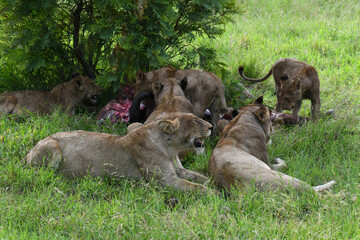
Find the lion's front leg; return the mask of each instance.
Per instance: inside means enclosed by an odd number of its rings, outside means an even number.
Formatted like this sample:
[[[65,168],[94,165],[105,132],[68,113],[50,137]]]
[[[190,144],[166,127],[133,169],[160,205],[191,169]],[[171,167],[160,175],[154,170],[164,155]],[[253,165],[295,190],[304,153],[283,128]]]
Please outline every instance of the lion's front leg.
[[[208,178],[196,172],[186,169],[182,166],[181,162],[178,156],[176,156],[174,160],[173,166],[175,170],[177,175],[182,179],[190,180],[195,182],[198,183],[203,183],[207,181],[208,179]]]
[[[295,105],[293,109],[292,108],[292,112],[291,115],[295,117],[297,120],[298,118],[298,114],[300,110],[302,103],[302,101],[298,101]]]
[[[183,168],[179,169],[176,169],[176,172],[178,176],[182,179],[190,180],[195,182],[197,183],[201,183],[201,184],[205,183],[208,179],[207,177],[199,173]]]
[[[213,190],[209,188],[202,184],[191,182],[187,180],[179,178],[176,174],[169,174],[163,176],[163,180],[165,184],[166,185],[176,190],[184,191],[188,191],[202,193],[208,193],[212,195],[216,194],[216,191]]]
[[[184,191],[189,192],[187,191],[194,192],[207,193],[214,194],[214,191],[210,189],[204,185],[192,182],[189,181],[178,177],[172,163],[169,161],[161,161],[161,164],[152,165],[147,167],[146,171],[147,175],[151,175],[161,182],[163,186],[167,186],[172,188],[176,190]]]
[[[314,98],[316,99],[311,99],[311,108],[312,118],[316,119],[320,114],[320,110],[321,102],[319,97]]]

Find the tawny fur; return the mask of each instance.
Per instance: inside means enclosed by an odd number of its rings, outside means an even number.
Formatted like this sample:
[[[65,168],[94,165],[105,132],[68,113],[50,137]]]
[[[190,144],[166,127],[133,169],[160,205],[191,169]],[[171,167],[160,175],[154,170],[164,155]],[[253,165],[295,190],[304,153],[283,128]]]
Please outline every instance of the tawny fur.
[[[25,160],[30,166],[39,166],[44,165],[53,168],[70,177],[82,177],[89,174],[94,177],[101,176],[138,178],[143,177],[147,179],[155,178],[162,186],[168,186],[178,190],[200,192],[212,191],[202,184],[208,179],[200,174],[186,169],[182,166],[178,156],[179,152],[195,148],[195,138],[209,137],[211,124],[189,113],[172,113],[157,121],[152,122],[136,129],[122,137],[103,133],[80,131],[56,133],[38,142],[34,148],[26,155]]]
[[[293,117],[298,118],[298,113],[301,107],[303,98],[311,100],[311,109],[312,117],[315,118],[319,117],[321,104],[320,97],[320,83],[316,69],[307,63],[290,58],[283,58],[275,62],[266,76],[259,79],[252,79],[245,76],[243,72],[244,69],[241,65],[238,70],[241,77],[246,81],[259,82],[264,81],[272,75],[273,75],[275,81],[277,101],[276,111],[280,112],[284,110],[291,110]]]
[[[136,82],[135,86],[137,94],[144,91],[152,91],[152,84],[161,80],[169,77],[177,79],[179,82],[187,76],[188,85],[184,91],[186,98],[190,100],[194,108],[193,113],[197,116],[202,118],[204,115],[207,108],[211,111],[212,124],[214,128],[214,134],[216,131],[216,124],[219,119],[219,114],[227,110],[225,95],[225,88],[222,80],[213,73],[204,71],[191,69],[179,70],[169,66],[168,67],[164,67],[157,70],[145,73],[139,70],[136,75]]]
[[[10,114],[29,115],[29,113],[44,114],[48,114],[52,112],[54,108],[59,107],[63,110],[68,112],[69,115],[74,115],[76,106],[86,107],[84,101],[90,102],[95,105],[97,97],[102,91],[101,87],[97,86],[94,81],[81,75],[77,75],[69,81],[58,85],[50,91],[36,91],[30,90],[7,92],[0,93],[0,115],[5,114]]]
[[[152,90],[154,94],[155,102],[155,109],[150,115],[145,122],[146,123],[153,121],[168,113],[175,112],[194,113],[194,108],[190,101],[186,98],[183,90],[176,79],[172,78],[168,78],[157,81],[157,82],[152,84]],[[185,86],[187,83],[187,78],[184,78],[181,83],[184,82]]]
[[[155,103],[155,108],[153,112],[149,116],[146,120],[144,124],[157,120],[169,113],[181,112],[188,113],[193,113],[194,109],[191,103],[185,96],[183,90],[176,79],[172,78],[166,78],[152,84],[152,92],[154,93]],[[128,126],[127,133],[138,127],[143,125],[140,123],[133,123]],[[185,78],[179,83],[186,85],[188,80]]]
[[[222,136],[214,150],[210,159],[208,167],[210,176],[218,187],[229,192],[231,187],[242,188],[250,186],[254,183],[257,188],[261,190],[283,190],[291,188],[302,191],[307,190],[323,191],[331,187],[335,182],[331,182],[324,185],[311,188],[309,184],[280,172],[271,169],[268,160],[267,144],[271,128],[270,112],[264,105],[256,104],[252,104],[241,109],[239,115],[230,122],[224,129]]]

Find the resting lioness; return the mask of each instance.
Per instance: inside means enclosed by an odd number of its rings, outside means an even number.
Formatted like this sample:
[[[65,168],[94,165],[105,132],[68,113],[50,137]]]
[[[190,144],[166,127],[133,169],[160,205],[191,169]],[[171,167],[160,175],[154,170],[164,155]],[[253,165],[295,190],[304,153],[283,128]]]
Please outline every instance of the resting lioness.
[[[126,177],[135,178],[144,177],[148,179],[154,177],[163,186],[167,185],[177,190],[206,192],[209,188],[199,183],[203,183],[208,179],[200,174],[183,168],[177,154],[181,151],[197,148],[200,138],[209,137],[211,124],[189,113],[170,113],[161,119],[142,126],[122,137],[103,133],[80,131],[56,133],[38,142],[36,146],[26,155],[25,160],[28,164],[36,166],[44,165],[58,170],[65,175],[71,177],[81,177],[88,174],[93,177],[102,176],[112,176],[117,178]],[[193,180],[197,184],[184,179]]]
[[[245,81],[259,82],[263,81],[273,75],[275,81],[277,101],[276,111],[281,112],[284,110],[292,110],[292,114],[297,120],[298,116],[298,113],[302,104],[303,99],[311,99],[311,109],[312,117],[315,118],[319,116],[321,103],[320,98],[320,84],[317,72],[314,67],[304,62],[289,58],[284,58],[275,62],[271,69],[265,77],[258,79],[251,79],[245,76],[243,72],[244,69],[241,65],[238,69],[240,75]]]
[[[219,118],[219,114],[226,111],[225,88],[221,79],[217,77],[214,73],[191,69],[179,70],[169,66],[150,72],[144,73],[140,70],[136,73],[136,82],[135,86],[136,90],[135,96],[144,91],[152,92],[152,84],[161,80],[169,77],[177,79],[180,83],[187,76],[187,86],[184,90],[185,96],[189,99],[192,104],[194,109],[193,111],[194,115],[202,118],[204,116],[206,109],[210,109],[212,124],[216,129],[216,124]]]
[[[87,101],[94,105],[97,101],[97,96],[102,92],[102,88],[96,85],[94,81],[77,73],[73,75],[73,78],[69,81],[58,85],[50,91],[38,91],[30,90],[7,92],[0,93],[0,115],[5,114],[19,114],[28,115],[29,112],[40,114],[49,114],[56,106],[60,106],[62,110],[66,110],[69,115],[74,115],[76,106],[86,107],[83,101]]]
[[[268,161],[267,144],[271,130],[270,112],[263,104],[253,104],[243,107],[238,115],[225,128],[220,139],[211,156],[208,166],[210,176],[218,187],[229,192],[232,187],[243,188],[254,183],[256,187],[262,190],[283,190],[291,188],[299,190],[312,189],[316,191],[322,191],[330,188],[336,182],[332,181],[324,185],[311,188],[307,183],[277,171],[273,170],[269,167]]]

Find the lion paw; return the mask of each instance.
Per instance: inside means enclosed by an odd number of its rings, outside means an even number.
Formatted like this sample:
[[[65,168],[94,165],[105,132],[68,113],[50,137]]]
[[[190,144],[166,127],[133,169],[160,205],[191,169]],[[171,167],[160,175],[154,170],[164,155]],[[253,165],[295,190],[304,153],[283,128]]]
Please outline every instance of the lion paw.
[[[278,171],[282,169],[286,168],[286,164],[285,161],[279,158],[275,158],[275,163],[273,164],[271,164],[271,168],[274,170]]]

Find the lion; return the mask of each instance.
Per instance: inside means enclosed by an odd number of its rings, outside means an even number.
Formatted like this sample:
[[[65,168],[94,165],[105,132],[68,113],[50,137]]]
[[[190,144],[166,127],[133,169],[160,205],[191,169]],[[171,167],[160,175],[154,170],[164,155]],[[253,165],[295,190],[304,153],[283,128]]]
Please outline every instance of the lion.
[[[191,102],[185,97],[184,90],[187,86],[188,83],[186,75],[180,82],[174,78],[168,78],[160,80],[152,84],[152,91],[154,94],[155,104],[155,108],[153,112],[148,117],[145,122],[146,123],[153,121],[159,118],[165,114],[172,112],[177,112],[194,113],[194,108]]]
[[[270,118],[273,125],[282,125],[287,126],[302,125],[306,123],[311,118],[299,116],[298,118],[295,117],[291,114],[287,113],[283,113],[277,112],[273,110],[269,110],[271,111],[271,116]],[[220,119],[217,124],[218,135],[222,136],[221,135],[222,132],[225,128],[230,122],[230,121],[238,115],[242,108],[236,109],[229,107],[229,111],[222,115]],[[262,104],[263,100],[263,96],[258,97],[260,98],[255,99],[254,104],[259,103],[257,104]],[[327,114],[327,116],[332,116],[330,115],[334,113],[331,109]]]
[[[77,131],[56,133],[38,142],[34,148],[25,156],[24,161],[31,166],[43,166],[57,170],[67,177],[81,177],[88,175],[93,177],[104,176],[119,178],[126,177],[135,179],[142,177],[148,180],[153,178],[159,182],[161,186],[168,186],[176,190],[198,192],[212,192],[203,183],[207,181],[207,177],[183,167],[178,157],[180,151],[202,147],[201,138],[207,138],[210,134],[211,124],[189,113],[170,113],[160,119],[135,129],[123,137],[104,133]]]
[[[179,83],[176,79],[172,78],[168,78],[160,80],[152,84],[152,91],[154,94],[155,104],[155,108],[153,112],[149,116],[144,123],[145,124],[157,120],[163,116],[169,113],[176,112],[193,113],[193,107],[191,103],[185,96],[183,90],[187,85],[187,76]],[[143,98],[138,98],[134,100],[134,101],[130,109],[134,108],[140,108],[140,104]],[[135,122],[128,126],[127,133],[138,127],[143,124]],[[130,119],[133,117],[131,112],[130,114]],[[145,94],[144,96],[145,98],[149,95]],[[141,93],[146,93],[145,91]]]
[[[0,93],[0,115],[5,114],[10,114],[29,115],[29,113],[42,114],[50,114],[56,106],[60,106],[61,109],[66,111],[71,116],[75,114],[75,110],[77,106],[86,107],[85,101],[95,104],[98,96],[101,92],[102,88],[96,85],[94,81],[77,73],[75,73],[70,81],[58,85],[50,91],[41,91],[29,90],[6,92]]]
[[[304,191],[308,190],[318,192],[329,189],[335,182],[335,180],[323,185],[312,187],[305,182],[270,168],[267,149],[267,144],[270,138],[271,126],[270,112],[268,108],[261,104],[251,104],[242,108],[238,115],[225,128],[220,139],[211,156],[208,165],[208,170],[211,178],[214,182],[216,186],[224,190],[228,194],[233,186],[240,189],[254,185],[260,190],[280,190],[295,189],[300,191]],[[284,165],[281,159],[277,159],[277,165]]]
[[[297,119],[298,117],[298,113],[302,104],[303,99],[311,99],[311,114],[314,119],[319,116],[321,103],[320,98],[320,84],[317,72],[315,68],[307,63],[290,58],[282,58],[275,62],[265,77],[258,79],[252,79],[245,76],[243,72],[244,69],[242,65],[238,69],[240,75],[245,81],[260,82],[266,80],[272,75],[273,75],[275,81],[277,102],[276,107],[276,111],[281,112],[284,110],[291,110],[291,114]]]
[[[216,129],[216,124],[219,118],[219,114],[225,112],[227,108],[225,97],[225,88],[222,80],[212,73],[199,70],[190,69],[178,70],[172,67],[168,66],[154,71],[143,73],[140,69],[136,74],[135,90],[136,90],[135,96],[145,91],[152,92],[152,84],[161,80],[169,77],[177,79],[179,82],[187,76],[187,86],[184,90],[185,96],[189,99],[192,104],[194,109],[193,111],[194,115],[202,118],[204,116],[206,109],[210,109],[212,124]]]

